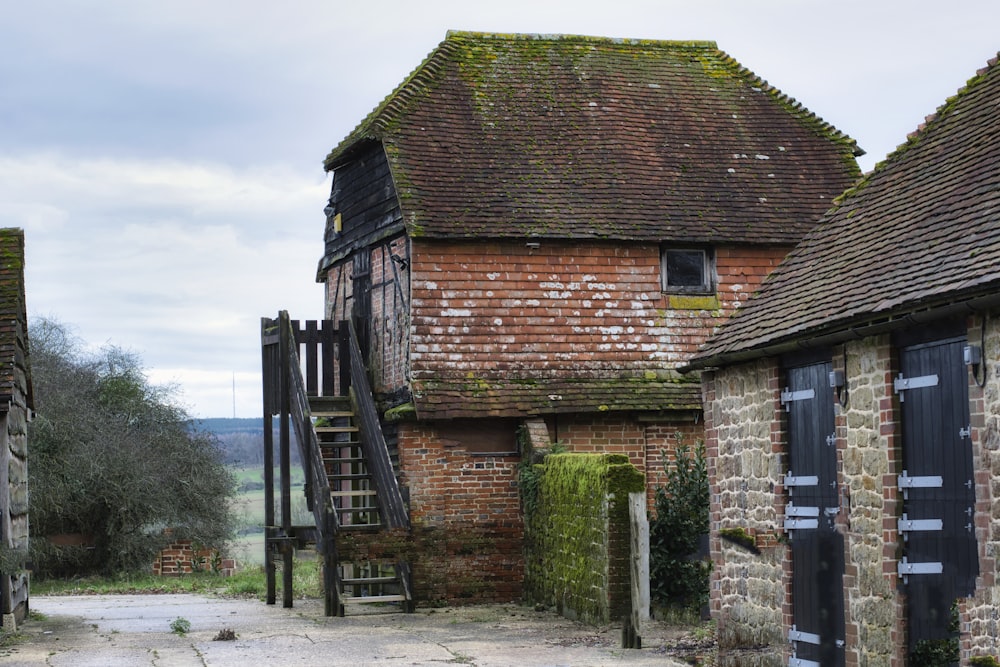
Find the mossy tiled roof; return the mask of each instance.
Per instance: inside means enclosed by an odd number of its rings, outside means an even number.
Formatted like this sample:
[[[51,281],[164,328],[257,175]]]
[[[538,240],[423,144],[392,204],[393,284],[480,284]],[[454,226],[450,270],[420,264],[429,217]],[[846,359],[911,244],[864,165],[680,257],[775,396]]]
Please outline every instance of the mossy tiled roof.
[[[348,161],[369,142],[380,142],[386,151],[408,233],[432,237],[603,238],[626,240],[781,243],[797,242],[859,173],[853,156],[860,153],[853,141],[756,76],[709,42],[638,41],[568,36],[498,35],[451,31],[444,42],[325,159],[328,171]]]
[[[31,402],[31,387],[27,375],[26,347],[27,343],[27,326],[24,287],[24,235],[21,229],[1,228],[0,233],[0,410],[6,411],[19,382],[27,381],[26,398],[30,408]]]
[[[413,381],[413,391],[418,414],[421,419],[448,419],[470,417],[528,415],[563,413],[591,413],[633,411],[651,412],[668,411],[701,411],[701,387],[699,378],[681,376],[675,373],[666,378],[653,374],[627,372],[613,373],[609,371],[600,377],[568,374],[543,378],[537,373],[527,377],[519,377],[506,373],[480,373],[470,376],[457,373],[450,376],[435,376]]]
[[[774,351],[789,343],[800,345],[821,335],[828,340],[875,325],[886,331],[916,314],[1000,297],[1000,68],[995,58],[902,145],[853,189],[845,193],[839,204],[772,274],[760,291],[695,355],[693,367],[717,365]]]

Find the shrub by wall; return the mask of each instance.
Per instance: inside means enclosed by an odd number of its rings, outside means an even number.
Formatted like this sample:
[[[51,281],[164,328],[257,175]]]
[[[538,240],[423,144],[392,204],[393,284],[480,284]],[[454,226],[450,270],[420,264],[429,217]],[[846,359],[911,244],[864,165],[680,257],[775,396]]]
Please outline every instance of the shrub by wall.
[[[530,601],[555,606],[560,614],[594,623],[605,623],[623,616],[629,610],[629,522],[628,493],[645,491],[644,475],[623,454],[583,454],[566,453],[549,455],[542,464],[528,465],[522,471],[522,498],[525,514],[525,593]]]

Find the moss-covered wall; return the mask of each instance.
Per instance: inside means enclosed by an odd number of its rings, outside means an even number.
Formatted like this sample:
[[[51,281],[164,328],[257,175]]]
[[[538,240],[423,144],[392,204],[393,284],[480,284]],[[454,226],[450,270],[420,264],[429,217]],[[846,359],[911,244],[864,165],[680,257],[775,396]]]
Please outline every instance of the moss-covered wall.
[[[629,524],[628,493],[645,491],[644,475],[623,454],[580,454],[566,453],[549,455],[544,463],[532,466],[523,474],[535,483],[522,485],[525,490],[525,593],[530,600],[556,606],[562,614],[597,623],[605,623],[622,616],[629,609]]]

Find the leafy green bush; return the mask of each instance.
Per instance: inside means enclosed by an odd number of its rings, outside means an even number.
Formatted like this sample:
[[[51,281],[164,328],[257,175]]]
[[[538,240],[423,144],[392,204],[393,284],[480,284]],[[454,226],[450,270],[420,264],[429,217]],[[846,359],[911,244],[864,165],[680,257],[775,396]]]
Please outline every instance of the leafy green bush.
[[[675,455],[675,464],[668,468],[666,485],[656,489],[654,504],[655,516],[650,522],[650,592],[652,600],[664,606],[697,610],[707,602],[710,564],[696,558],[702,536],[707,534],[709,526],[709,491],[704,446],[699,442],[692,451],[685,445],[678,445]]]

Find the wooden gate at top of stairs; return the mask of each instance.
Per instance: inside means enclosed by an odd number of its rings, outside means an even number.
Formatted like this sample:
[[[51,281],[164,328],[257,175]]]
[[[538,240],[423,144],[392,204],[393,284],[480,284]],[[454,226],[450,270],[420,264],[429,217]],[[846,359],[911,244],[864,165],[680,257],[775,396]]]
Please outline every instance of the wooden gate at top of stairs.
[[[402,611],[413,611],[410,569],[405,560],[350,562],[337,557],[337,536],[346,533],[409,529],[409,518],[381,427],[358,342],[350,322],[310,321],[299,323],[282,310],[277,319],[263,318],[261,331],[264,398],[265,494],[265,562],[268,604],[276,604],[276,570],[281,563],[283,607],[292,607],[294,555],[297,549],[315,548],[322,560],[325,614],[343,616],[347,604],[381,603],[398,605]],[[292,524],[291,443],[293,429],[304,476],[305,501],[314,521],[310,526]],[[280,516],[276,516],[274,467],[274,418],[278,416]]]

